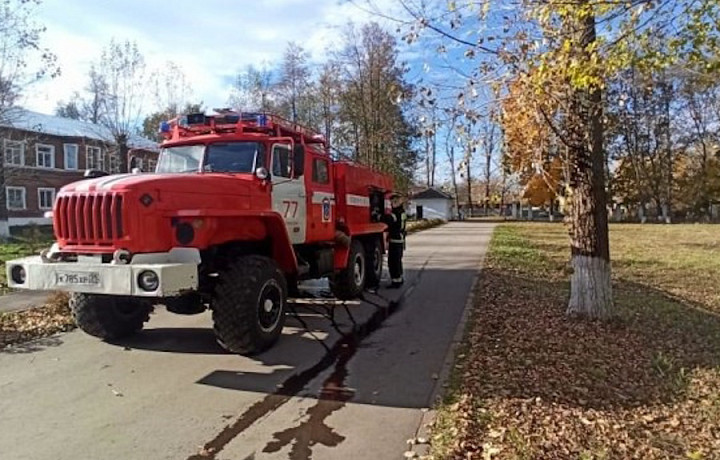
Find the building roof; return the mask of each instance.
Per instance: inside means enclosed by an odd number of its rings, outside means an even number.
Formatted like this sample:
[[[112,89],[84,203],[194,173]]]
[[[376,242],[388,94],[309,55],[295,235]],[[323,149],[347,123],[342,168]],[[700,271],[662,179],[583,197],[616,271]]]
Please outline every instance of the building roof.
[[[434,188],[428,188],[415,194],[412,197],[413,200],[424,199],[440,199],[453,200],[453,197],[451,195],[441,191]]]
[[[107,127],[89,122],[39,113],[20,108],[14,108],[5,112],[0,122],[0,126],[49,135],[68,137],[79,137],[97,140],[109,143],[115,143],[113,135]],[[158,150],[158,143],[131,133],[128,140],[128,147],[150,150]]]

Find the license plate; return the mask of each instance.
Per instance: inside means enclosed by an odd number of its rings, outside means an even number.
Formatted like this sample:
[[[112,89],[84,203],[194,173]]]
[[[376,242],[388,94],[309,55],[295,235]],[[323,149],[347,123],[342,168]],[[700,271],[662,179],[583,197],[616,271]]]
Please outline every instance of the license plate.
[[[100,286],[101,282],[100,274],[96,272],[56,272],[56,285],[73,286]]]

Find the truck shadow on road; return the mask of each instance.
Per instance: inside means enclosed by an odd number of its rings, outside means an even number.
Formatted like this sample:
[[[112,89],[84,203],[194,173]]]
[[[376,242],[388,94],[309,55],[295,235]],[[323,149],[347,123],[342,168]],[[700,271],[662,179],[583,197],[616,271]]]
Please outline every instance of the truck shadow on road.
[[[255,392],[266,395],[243,412],[203,447],[200,454],[187,457],[196,460],[212,458],[240,434],[296,397],[305,398],[303,415],[286,424],[282,424],[261,449],[264,453],[278,452],[289,446],[289,459],[308,459],[312,457],[313,447],[319,444],[328,447],[337,446],[345,440],[345,435],[328,424],[329,417],[349,403],[400,408],[426,408],[430,403],[430,396],[436,383],[427,372],[426,380],[419,391],[413,391],[402,383],[403,379],[389,378],[387,382],[379,383],[372,371],[348,367],[359,349],[368,346],[375,348],[371,356],[394,352],[398,355],[392,359],[406,359],[407,350],[389,352],[369,343],[374,333],[387,326],[387,321],[397,312],[412,307],[404,302],[421,281],[424,267],[409,277],[406,289],[399,291],[366,292],[362,303],[351,305],[326,302],[322,299],[304,299],[296,304],[285,328],[293,331],[289,337],[284,335],[276,347],[258,356],[257,360],[267,366],[289,366],[290,368],[274,369],[271,373],[249,372],[242,370],[218,369],[201,378],[197,383],[227,389]],[[425,369],[418,369],[417,381],[422,379]],[[359,373],[350,381],[350,372]],[[391,342],[384,346],[395,347]],[[432,286],[433,291],[441,286]],[[473,270],[465,274],[474,275]]]
[[[212,459],[243,432],[269,416],[294,398],[301,398],[301,415],[274,427],[278,430],[255,452],[274,453],[289,447],[289,459],[310,459],[315,445],[333,447],[343,443],[346,434],[328,424],[330,416],[350,403],[369,406],[414,409],[428,408],[437,389],[440,367],[460,317],[467,294],[465,289],[453,289],[455,279],[464,279],[468,285],[477,272],[477,259],[470,260],[463,257],[467,251],[460,248],[446,248],[436,256],[431,249],[423,259],[410,260],[417,269],[406,271],[407,281],[402,290],[365,291],[362,301],[342,302],[328,298],[322,288],[314,290],[311,296],[291,300],[286,324],[279,342],[270,350],[253,357],[238,357],[209,372],[194,382],[199,385],[259,394],[259,398],[235,417],[194,455],[189,456],[188,460]],[[149,329],[131,340],[121,341],[117,345],[163,352],[220,355],[226,353],[216,344],[211,328],[185,328]],[[425,269],[430,260],[438,258],[445,269]],[[432,283],[420,283],[425,276],[431,277]],[[356,359],[359,350],[369,350]]]
[[[305,349],[309,345],[303,342],[312,342],[327,349],[324,340],[333,330],[340,334],[352,329],[354,319],[350,309],[361,307],[359,301],[346,303],[333,300],[304,298],[290,300],[285,327],[279,342],[272,349],[251,358],[267,364],[275,360],[273,356],[284,356],[286,362],[288,356],[293,357],[292,349]],[[208,327],[151,327],[143,330],[131,337],[105,341],[109,344],[134,349],[171,353],[181,353],[211,355],[225,355],[230,354],[218,344],[212,328]],[[44,342],[37,345],[47,346]]]
[[[354,398],[356,390],[347,386],[348,364],[364,340],[377,330],[401,306],[402,294],[395,300],[390,300],[375,293],[367,293],[362,303],[353,308],[346,304],[324,303],[318,300],[292,305],[292,314],[289,323],[295,323],[296,332],[289,338],[284,336],[281,345],[258,357],[265,364],[278,364],[275,360],[279,358],[287,364],[289,357],[295,356],[292,370],[273,371],[272,375],[223,370],[217,370],[200,379],[197,383],[229,389],[266,393],[265,397],[250,407],[214,438],[203,446],[201,455],[190,456],[189,459],[211,459],[231,441],[257,421],[273,412],[296,396],[313,398],[314,402],[295,425],[276,432],[261,451],[265,453],[277,452],[289,445],[291,459],[308,459],[312,457],[313,446],[318,444],[334,448],[346,439],[326,422],[328,417]],[[322,348],[319,359],[301,371],[302,366],[314,361],[309,356],[318,356],[316,352],[308,355],[307,345],[304,353],[292,353],[302,349],[296,341],[309,339]],[[322,376],[319,392],[310,388],[311,382]],[[285,379],[269,388],[268,383],[276,382],[278,376]]]

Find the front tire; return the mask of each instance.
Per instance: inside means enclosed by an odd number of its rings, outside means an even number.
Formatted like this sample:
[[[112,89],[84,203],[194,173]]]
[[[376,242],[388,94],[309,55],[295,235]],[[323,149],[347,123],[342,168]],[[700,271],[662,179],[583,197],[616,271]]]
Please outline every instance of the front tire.
[[[348,300],[356,298],[363,292],[366,283],[367,261],[363,244],[357,240],[353,240],[351,244],[346,268],[334,274],[330,280],[330,287],[333,294],[340,300]]]
[[[69,304],[75,321],[79,328],[90,335],[104,339],[116,339],[129,336],[141,330],[145,322],[148,321],[153,308],[152,304],[146,300],[132,297],[77,293],[73,293],[70,298]]]
[[[220,275],[214,290],[211,304],[215,333],[219,343],[230,352],[246,355],[254,355],[267,349],[277,342],[284,326],[287,301],[287,285],[283,274],[272,259],[261,256],[252,255],[243,257],[228,266]]]

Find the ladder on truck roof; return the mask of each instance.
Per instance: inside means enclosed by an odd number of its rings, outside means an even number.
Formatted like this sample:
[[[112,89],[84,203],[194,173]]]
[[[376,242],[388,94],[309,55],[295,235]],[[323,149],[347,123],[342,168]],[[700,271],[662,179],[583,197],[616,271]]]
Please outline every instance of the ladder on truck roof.
[[[324,136],[307,127],[274,114],[262,112],[236,112],[229,110],[217,110],[218,115],[206,115],[202,113],[184,115],[165,122],[161,123],[160,132],[166,140],[177,140],[181,138],[204,134],[223,133],[260,133],[282,137],[289,137],[304,145],[321,144],[323,152],[327,153],[327,145]]]

